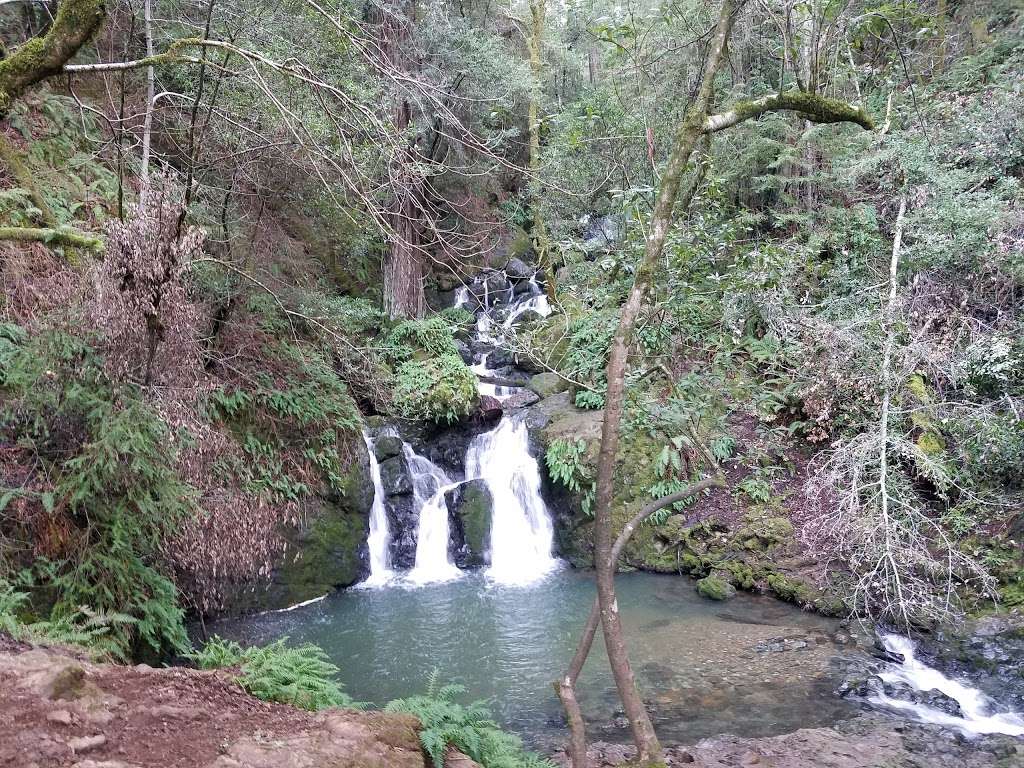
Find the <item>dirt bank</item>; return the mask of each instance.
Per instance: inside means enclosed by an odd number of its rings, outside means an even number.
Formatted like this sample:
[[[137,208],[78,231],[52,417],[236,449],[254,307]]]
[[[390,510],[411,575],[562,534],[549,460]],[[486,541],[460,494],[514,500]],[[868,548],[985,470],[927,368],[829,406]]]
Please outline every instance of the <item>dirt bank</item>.
[[[266,703],[247,695],[226,673],[95,664],[62,650],[33,648],[0,638],[0,766],[15,768],[322,768],[422,768],[427,765],[420,748],[417,719],[407,715],[341,710],[310,713],[284,705]]]

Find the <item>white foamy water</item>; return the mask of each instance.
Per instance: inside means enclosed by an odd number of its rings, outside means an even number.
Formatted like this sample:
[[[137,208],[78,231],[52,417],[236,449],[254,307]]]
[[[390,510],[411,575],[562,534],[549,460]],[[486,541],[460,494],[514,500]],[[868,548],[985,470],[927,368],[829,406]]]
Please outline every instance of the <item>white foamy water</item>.
[[[871,703],[908,713],[918,721],[954,728],[966,734],[1004,734],[1014,736],[1024,736],[1024,717],[1021,713],[1005,712],[994,712],[995,704],[983,692],[926,665],[916,657],[916,647],[909,638],[893,634],[881,635],[882,644],[889,651],[901,655],[904,660],[902,664],[893,664],[878,675],[884,682],[906,684],[915,690],[924,692],[936,690],[957,701],[963,716],[956,716],[927,705],[901,700],[883,693],[868,697]]]
[[[413,488],[414,506],[418,509],[417,542],[414,567],[405,577],[406,582],[413,584],[424,584],[450,581],[460,577],[462,573],[451,560],[448,549],[450,536],[449,515],[444,493],[456,486],[442,469],[414,451],[408,444],[403,444],[403,451],[408,463]]]
[[[490,564],[486,575],[497,583],[521,585],[536,582],[558,567],[560,562],[552,555],[553,537],[553,523],[540,493],[541,480],[536,461],[529,453],[527,429],[523,421],[504,416],[495,429],[477,436],[470,443],[466,457],[466,479],[482,478],[487,484],[493,499]]]
[[[369,435],[364,432],[363,437],[369,454],[370,470],[374,492],[374,498],[370,513],[368,543],[370,566],[370,576],[359,585],[369,587],[384,585],[392,580],[395,574],[391,567],[390,549],[391,539],[387,514],[384,501],[385,497],[380,470]]]

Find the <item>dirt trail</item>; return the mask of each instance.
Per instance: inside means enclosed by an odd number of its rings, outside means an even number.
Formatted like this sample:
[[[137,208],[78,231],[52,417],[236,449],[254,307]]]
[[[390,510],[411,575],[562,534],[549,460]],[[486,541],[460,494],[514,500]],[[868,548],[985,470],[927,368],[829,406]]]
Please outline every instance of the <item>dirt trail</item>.
[[[0,637],[0,765],[4,768],[172,768],[424,768],[427,764],[420,748],[417,719],[408,715],[340,710],[313,713],[258,700],[245,693],[226,673],[95,664],[62,650],[34,648]]]

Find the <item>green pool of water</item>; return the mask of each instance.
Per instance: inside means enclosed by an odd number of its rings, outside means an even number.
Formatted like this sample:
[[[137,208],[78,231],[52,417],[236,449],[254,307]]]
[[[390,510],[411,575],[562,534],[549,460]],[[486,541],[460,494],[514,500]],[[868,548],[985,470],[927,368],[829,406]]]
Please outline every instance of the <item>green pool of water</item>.
[[[247,643],[264,643],[286,635],[294,643],[309,641],[321,645],[340,668],[347,691],[358,700],[376,705],[421,691],[430,672],[436,668],[443,682],[459,682],[467,688],[467,698],[487,700],[497,719],[537,749],[554,749],[564,741],[564,720],[551,683],[564,671],[595,593],[592,572],[564,569],[529,587],[512,588],[489,585],[483,575],[474,572],[455,582],[416,588],[390,587],[342,592],[303,608],[214,624],[209,631]],[[696,595],[691,579],[632,572],[618,577],[618,600],[628,634],[631,656],[642,692],[649,703],[663,741],[686,743],[727,731],[742,736],[763,736],[832,723],[853,713],[853,707],[834,695],[846,652],[830,640],[836,623],[770,599],[741,595],[726,603],[709,602]],[[600,637],[579,682],[579,694],[593,739],[628,740]]]

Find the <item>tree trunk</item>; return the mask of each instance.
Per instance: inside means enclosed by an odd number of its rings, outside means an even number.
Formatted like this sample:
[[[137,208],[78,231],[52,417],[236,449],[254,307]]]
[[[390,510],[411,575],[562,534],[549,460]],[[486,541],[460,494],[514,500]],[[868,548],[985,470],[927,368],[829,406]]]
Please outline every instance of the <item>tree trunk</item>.
[[[723,0],[714,35],[710,44],[698,94],[678,129],[671,154],[663,174],[655,206],[650,220],[643,258],[637,268],[633,286],[621,311],[606,370],[607,388],[596,484],[595,525],[595,565],[601,623],[612,672],[636,743],[638,762],[645,763],[662,760],[661,747],[636,686],[625,643],[614,586],[616,563],[612,558],[614,527],[612,504],[619,432],[623,408],[625,375],[630,344],[644,298],[650,286],[672,222],[682,176],[697,145],[705,136],[772,110],[792,109],[818,122],[854,122],[868,128],[873,127],[870,118],[862,111],[841,102],[801,92],[783,93],[739,104],[722,114],[710,115],[716,75],[724,62],[727,43],[737,12],[746,0]],[[691,201],[697,185],[691,185],[680,207],[685,210]]]
[[[650,223],[644,256],[637,270],[633,287],[621,311],[607,366],[607,388],[598,465],[595,516],[595,567],[602,628],[610,664],[637,749],[637,759],[642,763],[662,760],[662,749],[637,688],[629,660],[615,593],[614,580],[616,564],[611,558],[614,530],[612,503],[619,434],[623,405],[624,379],[630,343],[644,297],[651,283],[654,269],[663,249],[671,222],[681,180],[693,152],[702,136],[714,89],[714,80],[723,60],[726,42],[736,14],[738,0],[724,0],[705,66],[702,85],[694,105],[685,117],[677,133],[674,147],[662,176],[660,189]]]
[[[31,39],[23,44],[12,54],[0,62],[0,117],[6,116],[14,102],[30,87],[61,72],[63,67],[93,35],[103,21],[105,14],[105,0],[62,0],[52,25],[44,36]]]
[[[393,208],[390,216],[391,236],[383,272],[384,309],[391,318],[421,318],[425,312],[421,203],[424,192],[424,181],[416,168],[418,156],[418,136],[409,138],[396,158],[392,176]],[[416,68],[410,52],[410,29],[415,17],[415,8],[412,2],[402,2],[384,9],[381,30],[381,47],[390,63],[403,72],[410,72]],[[412,106],[403,93],[397,93],[392,120],[399,139],[408,131],[412,121]]]
[[[155,89],[155,70],[151,63],[146,69],[147,92],[144,119],[142,143],[141,178],[144,186],[148,184]],[[144,16],[146,55],[150,59],[154,54],[152,24],[152,0],[144,0]]]

